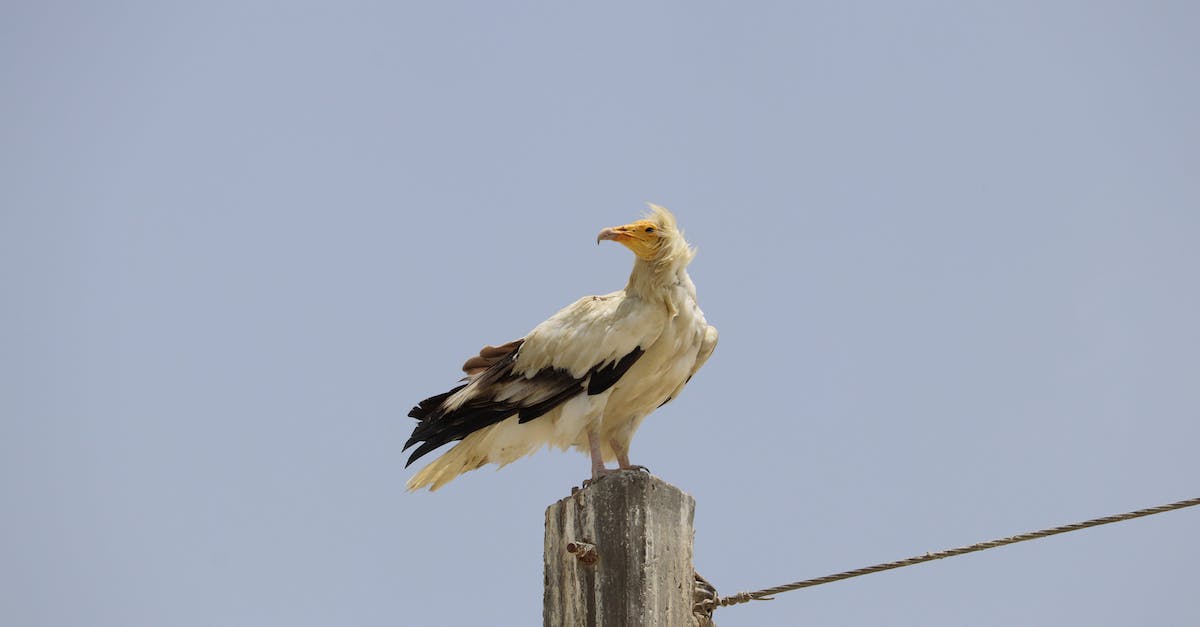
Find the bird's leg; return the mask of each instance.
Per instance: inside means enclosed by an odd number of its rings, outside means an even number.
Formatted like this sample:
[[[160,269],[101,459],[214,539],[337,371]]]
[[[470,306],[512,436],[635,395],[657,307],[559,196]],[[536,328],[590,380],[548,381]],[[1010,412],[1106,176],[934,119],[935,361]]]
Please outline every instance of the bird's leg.
[[[616,440],[610,440],[610,446],[616,451],[619,469],[624,470],[640,470],[648,472],[650,470],[643,466],[631,464],[629,459],[627,446],[620,446]]]
[[[622,469],[609,469],[605,467],[602,454],[599,433],[593,428],[589,428],[587,432],[589,445],[592,461],[592,477],[583,482],[582,487],[586,488],[594,482],[607,475],[619,472]]]
[[[597,480],[606,474],[610,474],[615,471],[605,468],[601,449],[600,438],[595,428],[589,428],[587,433],[592,463],[592,481]]]

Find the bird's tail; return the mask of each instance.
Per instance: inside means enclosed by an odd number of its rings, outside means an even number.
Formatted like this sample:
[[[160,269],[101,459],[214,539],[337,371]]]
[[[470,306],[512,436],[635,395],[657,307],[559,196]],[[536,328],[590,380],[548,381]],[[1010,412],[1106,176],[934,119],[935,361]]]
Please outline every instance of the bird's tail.
[[[445,485],[461,474],[479,468],[488,462],[487,456],[478,454],[477,438],[472,434],[423,468],[408,481],[406,486],[408,491],[413,491],[428,487],[430,491],[434,491]]]
[[[537,450],[549,442],[566,449],[578,436],[573,432],[564,436],[555,437],[555,421],[541,419],[522,424],[517,414],[503,421],[472,432],[446,452],[423,468],[407,482],[407,490],[412,491],[427,487],[433,492],[460,475],[488,464],[495,464],[502,467]]]

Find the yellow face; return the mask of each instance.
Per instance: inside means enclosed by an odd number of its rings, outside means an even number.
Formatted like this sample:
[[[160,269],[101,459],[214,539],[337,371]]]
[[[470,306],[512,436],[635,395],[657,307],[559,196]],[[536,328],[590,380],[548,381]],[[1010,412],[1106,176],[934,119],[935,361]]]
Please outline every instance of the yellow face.
[[[661,241],[661,234],[658,225],[649,220],[640,220],[633,223],[621,226],[607,228],[601,231],[596,241],[609,240],[618,242],[626,246],[640,258],[648,261],[653,259],[657,253]]]

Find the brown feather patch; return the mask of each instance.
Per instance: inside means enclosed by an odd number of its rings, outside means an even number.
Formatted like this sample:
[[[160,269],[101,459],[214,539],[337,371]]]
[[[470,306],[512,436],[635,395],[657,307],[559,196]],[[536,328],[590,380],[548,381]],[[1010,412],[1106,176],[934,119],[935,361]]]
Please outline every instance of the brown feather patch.
[[[487,345],[481,349],[479,355],[469,358],[461,368],[469,377],[483,372],[515,351],[523,344],[523,338],[498,346]]]

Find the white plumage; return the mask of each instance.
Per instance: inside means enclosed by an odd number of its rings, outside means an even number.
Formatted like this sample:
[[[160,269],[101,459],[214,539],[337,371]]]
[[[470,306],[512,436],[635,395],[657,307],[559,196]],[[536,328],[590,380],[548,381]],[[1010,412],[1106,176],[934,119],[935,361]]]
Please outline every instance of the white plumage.
[[[523,339],[484,349],[463,366],[468,375],[465,384],[421,402],[408,414],[420,421],[404,448],[420,443],[408,463],[445,444],[459,442],[411,478],[407,488],[436,490],[460,474],[491,463],[503,466],[548,445],[576,448],[591,453],[593,479],[612,471],[604,467],[604,461],[617,460],[619,469],[638,468],[628,462],[630,439],[646,415],[676,396],[712,353],[717,341],[717,329],[707,324],[696,300],[696,290],[685,269],[694,255],[669,210],[651,204],[651,212],[644,220],[603,230],[597,240],[613,240],[628,246],[637,256],[627,287],[617,292],[579,299],[530,331]]]

